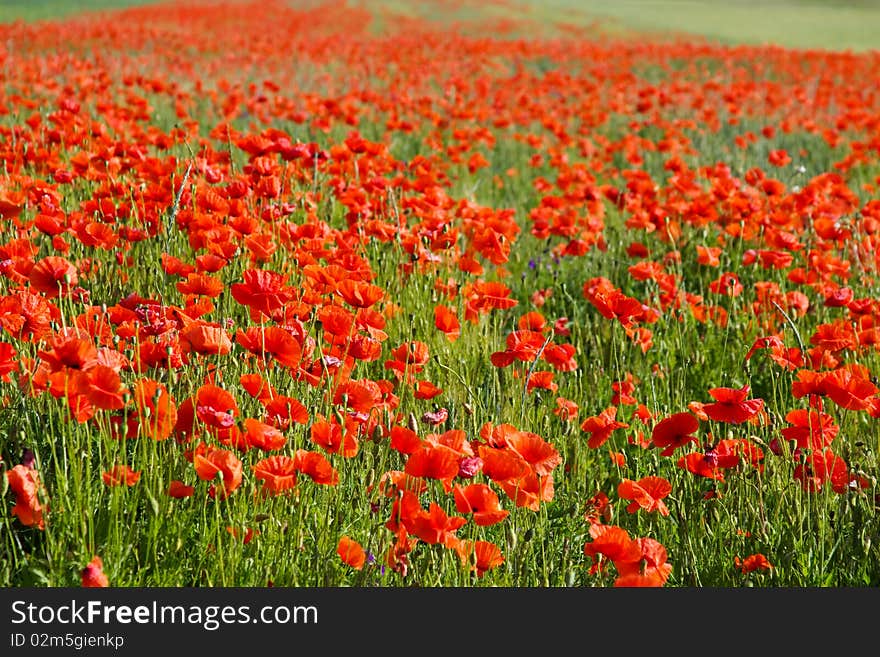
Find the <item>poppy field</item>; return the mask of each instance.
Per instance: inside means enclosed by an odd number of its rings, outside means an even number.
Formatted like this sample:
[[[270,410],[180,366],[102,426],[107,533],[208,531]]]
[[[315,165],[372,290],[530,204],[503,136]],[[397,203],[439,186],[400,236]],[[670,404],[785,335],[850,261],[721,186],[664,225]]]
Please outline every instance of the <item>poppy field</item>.
[[[804,49],[605,32],[594,23],[545,20],[523,3],[440,0],[418,3],[269,1],[151,3],[48,20],[0,23],[0,505],[0,583],[6,586],[612,587],[863,587],[880,585],[880,382],[880,52]]]

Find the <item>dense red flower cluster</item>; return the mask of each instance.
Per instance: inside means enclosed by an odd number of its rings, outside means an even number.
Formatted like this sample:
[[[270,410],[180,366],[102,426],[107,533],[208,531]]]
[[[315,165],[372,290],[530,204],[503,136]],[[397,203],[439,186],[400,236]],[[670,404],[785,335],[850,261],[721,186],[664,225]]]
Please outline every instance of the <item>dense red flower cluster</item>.
[[[301,9],[276,0],[216,6],[197,2],[152,5],[68,21],[0,25],[0,58],[7,76],[0,94],[0,235],[0,391],[55,405],[67,422],[109,432],[115,440],[156,440],[179,471],[161,482],[170,497],[222,501],[249,489],[257,501],[298,495],[303,486],[337,486],[375,442],[387,467],[368,488],[384,501],[383,564],[405,576],[410,554],[420,543],[451,550],[478,578],[506,562],[501,547],[475,532],[554,502],[554,484],[573,467],[559,437],[577,421],[587,449],[611,446],[616,493],[630,513],[654,513],[668,523],[675,476],[710,486],[717,496],[733,472],[761,471],[771,459],[783,459],[804,491],[846,493],[870,485],[848,462],[841,422],[849,413],[876,428],[880,407],[875,368],[880,344],[880,301],[869,296],[880,268],[880,200],[865,200],[880,183],[868,177],[880,160],[880,96],[864,92],[879,82],[876,58],[829,52],[792,57],[782,49],[576,39],[483,38],[398,15],[395,32],[376,38],[368,9],[331,2]],[[652,360],[661,339],[692,328],[732,330],[727,344],[744,352],[744,369],[667,409],[649,400],[648,387],[662,380],[665,364]],[[558,433],[530,430],[506,408],[465,421],[474,410],[444,391],[455,382],[434,363],[475,336],[491,376],[519,378],[517,399],[531,397]],[[663,544],[610,524],[608,506],[591,514],[585,552],[596,574],[613,562],[619,585],[664,585],[672,572]],[[36,468],[20,464],[5,470],[18,523],[43,530],[51,517],[50,494]],[[646,368],[608,374],[611,388],[573,396],[611,342]],[[760,152],[749,169],[700,159],[696,137],[731,133],[730,154]],[[797,132],[836,154],[827,171],[795,171],[808,157],[777,139]],[[138,486],[155,474],[136,460],[99,464],[107,486]],[[354,537],[340,536],[336,554],[352,569],[364,569],[368,555]],[[663,473],[625,475],[629,455],[653,449]],[[576,294],[558,280],[565,263],[602,261],[612,248],[616,259],[598,270],[577,267]],[[773,401],[749,373],[764,363],[784,382]],[[82,573],[84,585],[108,585],[97,556]],[[426,318],[404,306],[416,292],[430,298]],[[735,563],[744,573],[771,567],[761,554]],[[522,169],[505,164],[510,150],[524,153]],[[286,35],[284,49],[266,32]]]

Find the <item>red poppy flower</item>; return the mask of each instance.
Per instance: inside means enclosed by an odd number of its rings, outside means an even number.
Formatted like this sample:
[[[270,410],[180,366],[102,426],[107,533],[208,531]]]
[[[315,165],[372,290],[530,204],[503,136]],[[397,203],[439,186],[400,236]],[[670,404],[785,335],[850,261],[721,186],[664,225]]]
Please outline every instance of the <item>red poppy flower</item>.
[[[634,513],[640,508],[649,512],[656,511],[663,516],[669,516],[669,511],[662,499],[670,494],[672,488],[671,484],[663,477],[649,476],[641,479],[637,482],[625,478],[619,485],[617,491],[620,498],[632,501],[626,508],[629,513]]]
[[[583,294],[605,318],[618,320],[625,327],[631,327],[636,322],[647,320],[651,317],[648,307],[637,299],[626,295],[621,290],[617,289],[606,280],[593,279],[584,285]]]
[[[130,426],[129,433],[136,435],[139,429],[141,435],[161,442],[170,436],[177,422],[177,408],[174,401],[163,384],[151,379],[141,379],[133,385],[133,398],[138,410],[136,415],[130,416]]]
[[[67,370],[76,370],[85,371],[98,364],[98,350],[93,341],[89,340],[74,333],[61,333],[52,336],[49,342],[49,348],[39,349],[38,357],[48,364],[52,372]]]
[[[603,410],[598,416],[591,416],[585,419],[580,428],[591,435],[588,441],[588,446],[594,449],[599,447],[609,439],[612,432],[618,429],[627,428],[628,424],[615,419],[617,408],[616,406],[611,406]]]
[[[52,332],[51,322],[60,320],[60,312],[58,308],[50,303],[43,296],[23,290],[4,297],[0,297],[0,325],[12,335],[20,338],[36,341],[48,336]]]
[[[423,342],[414,340],[403,344],[391,351],[393,359],[385,362],[385,367],[394,371],[397,376],[402,376],[407,372],[411,374],[418,373],[422,371],[429,358],[429,347]]]
[[[290,332],[280,327],[272,326],[260,327],[252,326],[243,331],[239,329],[236,333],[236,342],[252,353],[262,358],[271,357],[285,367],[296,367],[300,364],[302,356],[302,346],[296,337]]]
[[[298,449],[294,455],[295,466],[298,471],[304,474],[317,484],[334,486],[338,484],[339,480],[339,473],[321,453],[317,452],[309,451],[302,449]]]
[[[479,526],[490,526],[502,521],[509,515],[509,511],[502,509],[497,494],[485,484],[471,484],[463,488],[457,485],[454,490],[455,505],[458,512],[464,515],[473,514],[474,523]]]
[[[253,418],[246,418],[243,423],[245,431],[244,438],[248,445],[264,451],[273,451],[281,449],[287,443],[287,438],[274,426],[259,421]]]
[[[858,350],[858,339],[854,327],[848,320],[839,319],[829,323],[819,324],[810,338],[810,344],[814,345],[821,351],[836,354],[845,350]]]
[[[15,371],[18,370],[19,366],[16,349],[13,345],[6,342],[0,342],[0,380],[7,383],[11,382],[10,374]]]
[[[221,294],[225,287],[222,281],[218,278],[201,273],[192,272],[187,274],[186,280],[177,282],[176,289],[183,294],[197,295],[201,295],[209,297],[217,297]]]
[[[601,556],[615,563],[638,562],[641,558],[642,553],[638,544],[632,540],[627,531],[617,526],[610,525],[592,524],[589,530],[592,541],[585,543],[583,550],[585,555],[592,558],[594,566],[590,569],[591,574],[599,571],[602,567]]]
[[[692,442],[697,444],[698,440],[694,434],[699,428],[699,421],[693,414],[686,412],[673,414],[673,415],[660,421],[653,427],[651,440],[654,446],[664,448],[660,454],[664,456],[671,456],[676,449]]]
[[[720,387],[710,389],[709,394],[717,401],[714,403],[704,404],[702,410],[710,419],[720,422],[735,424],[741,424],[753,418],[763,409],[764,403],[763,399],[746,399],[749,389],[749,385],[745,385],[738,389]]]
[[[98,588],[109,587],[109,579],[103,571],[103,564],[102,559],[98,556],[94,556],[87,566],[81,570],[81,586],[88,588]]]
[[[419,399],[428,400],[442,394],[443,390],[429,381],[423,380],[416,381],[416,387],[414,393],[414,398]]]
[[[198,477],[203,480],[212,481],[219,472],[223,480],[220,498],[225,498],[240,486],[242,479],[242,463],[233,452],[225,449],[207,447],[200,445],[193,457],[193,463]],[[216,493],[216,489],[212,486],[208,493],[213,497]]]
[[[476,313],[485,313],[494,309],[506,309],[516,306],[519,301],[509,298],[511,291],[503,282],[494,282],[477,281],[468,285],[464,291],[467,301],[467,308],[473,319]]]
[[[274,455],[257,462],[253,467],[254,475],[256,479],[263,481],[262,492],[276,495],[295,488],[297,481],[297,470],[295,460],[289,456],[281,455]]]
[[[779,167],[783,167],[791,162],[791,158],[785,149],[781,149],[770,150],[768,157],[769,164]]]
[[[549,502],[553,500],[554,494],[554,481],[552,473],[541,477],[531,470],[518,479],[509,479],[497,483],[517,507],[523,507],[533,511],[538,511],[542,502]]]
[[[786,414],[785,421],[794,426],[783,428],[780,433],[787,440],[795,441],[799,449],[821,450],[830,445],[839,432],[840,428],[835,422],[833,416],[815,410],[801,409],[795,409]]]
[[[42,488],[36,471],[24,465],[20,464],[5,472],[10,489],[15,497],[15,504],[12,509],[12,515],[16,516],[23,525],[40,529],[44,529],[44,508],[39,499],[39,495]]]
[[[239,412],[237,404],[231,393],[213,384],[204,384],[197,391],[195,397],[195,409],[198,419],[209,427],[217,429],[228,428],[234,424],[235,417]]]
[[[177,257],[170,255],[166,253],[162,253],[160,257],[161,265],[165,274],[169,276],[180,276],[185,277],[196,271],[195,266],[185,263]]]
[[[697,253],[697,260],[698,264],[706,266],[716,267],[720,266],[720,261],[719,257],[723,250],[719,247],[710,247],[699,245],[696,247]]]
[[[530,393],[535,389],[542,389],[554,392],[558,391],[558,384],[553,383],[554,373],[549,371],[536,371],[529,375],[526,390]]]
[[[614,381],[611,386],[614,393],[612,397],[612,405],[618,406],[623,405],[635,405],[639,402],[632,394],[635,390],[635,384],[636,382],[631,373],[627,372],[623,380],[619,381]]]
[[[310,431],[312,441],[330,454],[338,453],[347,458],[355,456],[359,449],[359,443],[354,432],[344,428],[333,418],[329,421],[319,414]]]
[[[448,516],[438,504],[431,502],[427,511],[421,510],[405,523],[407,530],[420,539],[430,544],[442,544],[448,546],[454,545],[457,540],[455,533],[460,527],[466,523],[466,518],[457,516]]]
[[[835,454],[829,447],[821,451],[814,451],[806,457],[806,461],[795,468],[794,478],[801,483],[804,490],[810,492],[820,492],[829,482],[833,491],[841,494],[847,492],[851,480],[848,466],[845,460]]]
[[[77,380],[76,392],[85,396],[91,405],[96,408],[108,410],[120,409],[125,406],[123,395],[127,393],[126,389],[122,387],[120,376],[113,368],[98,364],[81,374]]]
[[[520,455],[513,451],[505,448],[496,448],[486,445],[479,445],[478,450],[479,457],[483,460],[483,473],[490,479],[496,482],[513,481],[518,480],[531,472],[530,466]]]
[[[536,434],[524,431],[516,431],[506,437],[507,446],[522,457],[525,461],[531,465],[537,475],[543,476],[548,474],[558,465],[562,462],[562,458],[557,449]]]
[[[194,493],[195,487],[184,484],[182,481],[176,480],[171,480],[167,493],[170,497],[177,498],[184,498],[192,496]]]
[[[124,485],[129,487],[135,485],[139,480],[141,473],[131,470],[129,466],[125,465],[117,465],[102,474],[103,482],[109,486],[115,486]]]
[[[28,279],[33,290],[44,293],[48,298],[56,297],[67,292],[76,286],[78,282],[78,275],[76,267],[66,258],[59,256],[47,256],[34,264],[28,275]]]
[[[344,563],[357,570],[361,570],[366,562],[366,554],[361,545],[357,542],[347,536],[343,536],[340,540],[337,547],[337,553]]]
[[[403,454],[411,454],[418,450],[422,445],[422,441],[414,431],[405,427],[397,426],[393,426],[390,432],[390,447],[395,450]]]
[[[849,287],[844,286],[835,288],[825,293],[825,298],[823,304],[826,307],[842,307],[846,306],[852,302],[854,298],[854,291]]]
[[[553,409],[553,414],[560,418],[561,421],[566,422],[577,419],[579,409],[578,405],[574,401],[561,397],[556,397],[556,408]]]
[[[460,541],[456,544],[454,549],[459,556],[463,565],[470,565],[471,569],[475,570],[478,577],[482,577],[489,570],[497,567],[504,563],[504,557],[500,548],[496,544],[486,541],[479,540],[475,541],[465,540],[467,541]]]
[[[755,553],[741,560],[739,556],[734,556],[734,564],[737,569],[744,573],[749,573],[761,570],[770,570],[774,567],[766,557],[760,553]]]
[[[270,316],[287,302],[294,298],[294,291],[290,288],[285,286],[286,277],[270,270],[252,269],[242,272],[243,282],[233,284],[230,289],[234,299],[240,303],[264,314]]]
[[[791,391],[794,398],[799,399],[808,395],[821,397],[826,395],[825,380],[826,373],[813,371],[808,369],[802,369],[797,371],[796,376],[796,380],[792,382]]]
[[[227,333],[221,326],[200,321],[192,322],[179,332],[179,337],[182,350],[185,353],[193,352],[199,354],[226,355],[231,351],[232,343]]]
[[[780,337],[776,336],[768,336],[764,337],[760,337],[755,340],[745,356],[745,360],[747,361],[751,359],[756,351],[760,349],[777,348],[784,347],[784,343]]]
[[[856,364],[848,364],[827,373],[823,378],[822,385],[828,398],[844,409],[851,410],[869,410],[872,405],[872,399],[880,390],[871,380],[871,375],[866,367]]]
[[[434,308],[434,319],[435,327],[446,335],[447,339],[451,342],[455,341],[460,335],[461,327],[456,314],[446,306],[439,305]]]
[[[384,289],[380,287],[367,282],[354,280],[350,278],[346,278],[339,282],[336,290],[346,303],[357,308],[367,308],[372,306],[382,299],[386,294]]]
[[[251,373],[249,374],[242,374],[239,378],[239,382],[248,394],[257,399],[264,404],[270,400],[278,394],[274,387],[258,373]]]
[[[278,395],[264,402],[264,408],[266,415],[266,422],[276,428],[283,431],[289,428],[291,422],[305,425],[309,419],[308,412],[304,405],[297,399],[284,395]]]
[[[464,430],[456,429],[451,429],[439,435],[429,434],[425,439],[425,443],[433,445],[442,445],[455,451],[461,457],[471,457],[475,455],[473,449],[467,438],[467,434]]]
[[[575,358],[576,350],[574,346],[566,343],[567,344],[549,344],[545,349],[542,355],[543,359],[558,371],[569,372],[576,370],[578,366],[577,362]]]
[[[382,391],[378,383],[370,379],[349,380],[339,384],[333,396],[333,403],[341,407],[346,407],[356,412],[367,414],[373,409],[381,406],[382,398]]]
[[[412,453],[407,460],[405,471],[410,476],[442,480],[447,486],[458,475],[460,455],[452,449],[444,445],[425,443]]]
[[[522,330],[528,330],[532,331],[543,332],[547,325],[547,319],[540,312],[534,311],[529,311],[522,315],[517,321],[517,327]]]
[[[699,452],[690,453],[678,459],[677,466],[699,476],[714,479],[720,482],[724,481],[724,469],[735,467],[739,464],[740,460],[738,455],[728,442],[720,440],[719,444],[703,453]]]
[[[665,547],[656,540],[649,538],[639,538],[634,541],[640,552],[640,557],[636,560],[619,560],[614,562],[619,575],[614,584],[615,587],[660,587],[665,584],[672,570],[672,565],[667,562],[667,553]]]
[[[353,330],[355,319],[355,315],[341,306],[335,305],[325,305],[321,307],[316,316],[322,327],[326,335],[333,337],[347,339],[351,336]]]

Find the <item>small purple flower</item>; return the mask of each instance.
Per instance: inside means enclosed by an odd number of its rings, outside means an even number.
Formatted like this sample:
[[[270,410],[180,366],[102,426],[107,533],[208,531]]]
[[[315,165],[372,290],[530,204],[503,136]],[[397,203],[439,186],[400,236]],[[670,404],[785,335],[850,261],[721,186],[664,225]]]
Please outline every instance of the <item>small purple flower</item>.
[[[705,461],[709,467],[713,468],[717,467],[718,463],[718,457],[713,447],[705,453],[704,458]]]
[[[483,460],[479,457],[465,457],[460,460],[458,476],[462,478],[471,478],[477,474],[483,467]]]

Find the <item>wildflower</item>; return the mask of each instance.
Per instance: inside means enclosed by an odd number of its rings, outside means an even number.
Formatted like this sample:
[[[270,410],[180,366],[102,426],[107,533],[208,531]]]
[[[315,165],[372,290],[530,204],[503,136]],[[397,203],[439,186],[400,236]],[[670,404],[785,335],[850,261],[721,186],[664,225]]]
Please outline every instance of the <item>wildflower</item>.
[[[94,556],[87,566],[81,570],[81,583],[82,587],[95,588],[109,587],[109,581],[106,575],[103,571],[103,564],[102,559],[98,556]]]
[[[12,515],[16,516],[23,525],[40,529],[45,529],[44,516],[44,508],[39,499],[41,488],[41,483],[35,470],[25,465],[20,464],[5,472],[9,486],[15,497],[15,504],[12,509]]]
[[[337,554],[341,557],[342,561],[356,570],[361,570],[365,564],[367,556],[364,550],[360,544],[346,535],[340,538],[337,548]]]
[[[742,559],[738,556],[734,556],[734,564],[737,569],[744,573],[750,573],[755,571],[770,570],[774,567],[766,557],[760,553],[756,553]]]
[[[139,480],[141,473],[134,471],[127,465],[117,465],[102,474],[102,479],[105,484],[109,486],[115,486],[124,485],[129,487],[135,485]]]
[[[749,385],[745,385],[738,389],[720,387],[710,389],[709,394],[717,401],[703,405],[702,410],[710,419],[720,422],[735,424],[741,424],[753,418],[763,409],[764,403],[762,399],[746,399],[749,389]]]
[[[656,511],[663,516],[669,516],[669,511],[662,499],[671,493],[672,487],[668,480],[661,477],[649,476],[641,479],[637,482],[625,478],[618,486],[618,495],[623,499],[632,501],[626,508],[628,512],[634,513],[640,508],[649,512]]]
[[[671,456],[676,449],[692,442],[697,444],[698,440],[694,433],[699,427],[699,421],[692,413],[683,412],[674,414],[662,420],[655,425],[652,431],[651,440],[654,446],[663,448],[660,455]]]
[[[509,511],[502,509],[497,495],[487,484],[472,484],[465,487],[456,486],[454,490],[455,505],[459,513],[466,515],[473,514],[474,523],[480,526],[494,525],[503,520],[509,515]]]

